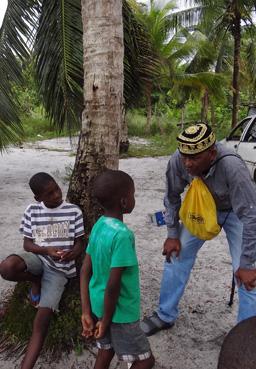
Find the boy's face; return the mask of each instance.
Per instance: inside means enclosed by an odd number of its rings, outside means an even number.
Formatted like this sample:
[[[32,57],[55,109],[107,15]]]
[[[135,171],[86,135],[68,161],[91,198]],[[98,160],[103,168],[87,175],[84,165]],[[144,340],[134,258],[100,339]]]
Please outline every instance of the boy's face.
[[[124,200],[125,200],[126,204],[125,209],[125,213],[127,213],[128,214],[132,212],[135,206],[135,187],[133,182],[129,188],[127,194],[127,195]]]
[[[47,185],[45,187],[43,191],[40,195],[35,196],[36,200],[44,203],[44,205],[48,208],[55,208],[61,205],[62,201],[63,203],[62,196],[62,192],[60,188],[56,182],[54,181],[49,181]]]

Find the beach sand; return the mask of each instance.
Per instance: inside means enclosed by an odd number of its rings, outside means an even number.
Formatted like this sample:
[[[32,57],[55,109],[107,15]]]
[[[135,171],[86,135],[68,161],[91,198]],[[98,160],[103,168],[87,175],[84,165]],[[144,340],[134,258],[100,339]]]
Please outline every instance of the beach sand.
[[[218,356],[223,339],[227,332],[236,324],[237,293],[232,308],[227,305],[229,298],[232,276],[231,262],[225,237],[222,232],[218,237],[204,245],[199,254],[186,290],[180,304],[180,315],[173,328],[160,332],[149,338],[156,361],[155,369],[216,369]],[[1,237],[0,260],[10,254],[22,251],[22,238],[18,231],[21,217],[27,205],[34,200],[28,185],[29,178],[38,171],[45,171],[53,175],[62,188],[65,195],[67,188],[67,175],[75,160],[69,140],[65,139],[56,139],[27,145],[22,148],[11,148],[0,156],[0,196],[1,200],[0,215],[0,227]],[[131,229],[135,232],[137,252],[140,266],[141,280],[142,316],[149,314],[156,308],[159,295],[159,289],[163,265],[162,246],[166,236],[165,226],[158,227],[150,222],[148,214],[163,208],[162,202],[165,184],[165,173],[168,157],[156,158],[133,158],[120,160],[120,169],[126,171],[134,178],[136,189],[136,206],[132,214],[125,216],[125,221]],[[58,362],[47,362],[47,357],[41,355],[36,365],[35,369],[60,369],[64,368],[81,369],[93,368],[94,352],[85,351],[82,355],[78,356],[74,353],[65,356]],[[0,368],[7,369],[19,368],[20,358],[5,358],[3,353],[0,357]],[[0,303],[8,290],[13,288],[13,283],[7,282],[0,278]],[[115,368],[120,366],[115,359],[111,367]]]

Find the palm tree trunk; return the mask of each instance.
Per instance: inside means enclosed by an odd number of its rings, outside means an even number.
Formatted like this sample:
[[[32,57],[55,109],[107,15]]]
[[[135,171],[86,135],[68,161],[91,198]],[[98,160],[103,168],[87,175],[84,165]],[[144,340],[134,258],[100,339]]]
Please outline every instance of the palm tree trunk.
[[[215,111],[215,107],[213,101],[210,100],[210,104],[211,120],[211,125],[215,133],[216,132],[217,132],[216,118]]]
[[[235,17],[232,32],[234,39],[234,55],[233,76],[233,80],[232,84],[233,90],[232,116],[232,127],[233,127],[237,124],[238,116],[239,91],[239,85],[240,63],[240,57],[241,35],[241,17],[239,12],[237,10]]]
[[[146,129],[146,133],[150,133],[150,130],[152,118],[152,105],[151,98],[152,88],[152,84],[150,81],[147,85],[145,94],[146,96],[146,106],[147,114]]]
[[[84,110],[82,116],[82,125],[75,164],[68,192],[68,200],[80,206],[83,212],[86,230],[88,232],[98,216],[98,208],[91,196],[93,179],[100,172],[106,168],[118,169],[120,135],[122,120],[123,94],[123,56],[124,50],[123,43],[122,0],[82,0],[82,6],[84,65]]]
[[[202,102],[201,115],[201,121],[208,123],[207,122],[208,111],[209,103],[209,97],[208,90],[206,89],[202,98]]]
[[[185,110],[186,106],[184,104],[181,108],[181,122],[180,120],[181,131],[185,130],[184,129],[185,121]]]
[[[121,130],[120,143],[119,152],[120,154],[127,153],[129,148],[128,128],[128,125],[126,117],[126,112],[124,107],[123,106],[122,119],[122,125]]]

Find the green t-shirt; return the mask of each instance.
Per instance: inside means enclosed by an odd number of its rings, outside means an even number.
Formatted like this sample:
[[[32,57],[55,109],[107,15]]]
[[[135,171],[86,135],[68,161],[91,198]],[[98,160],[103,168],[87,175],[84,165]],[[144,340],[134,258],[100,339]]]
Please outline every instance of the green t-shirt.
[[[113,323],[129,323],[137,321],[140,316],[140,301],[139,274],[138,263],[135,248],[135,241],[133,232],[129,230],[127,226],[118,219],[102,216],[95,224],[92,230],[89,240],[89,244],[86,251],[90,255],[92,262],[92,267],[93,273],[89,285],[89,289],[92,312],[99,318],[103,317],[104,307],[104,296],[107,283],[109,279],[111,268],[116,267],[125,267],[121,279],[121,284],[120,293],[112,319]]]

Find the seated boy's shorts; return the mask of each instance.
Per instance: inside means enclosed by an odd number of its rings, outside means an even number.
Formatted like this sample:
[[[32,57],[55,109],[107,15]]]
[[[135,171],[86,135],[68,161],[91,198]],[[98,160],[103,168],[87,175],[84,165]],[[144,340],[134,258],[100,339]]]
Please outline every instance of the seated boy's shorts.
[[[152,355],[149,342],[146,336],[140,327],[139,321],[131,323],[111,323],[110,327],[106,334],[103,338],[96,341],[98,348],[106,350],[110,349],[114,350],[119,360],[128,362],[141,361],[147,359]]]
[[[59,303],[64,290],[66,284],[68,280],[64,273],[54,269],[52,269],[46,264],[44,264],[38,256],[30,252],[26,252],[17,255],[24,260],[27,267],[27,271],[35,275],[42,275],[41,280],[41,289],[39,307],[46,307],[51,309],[54,311],[58,311]]]

